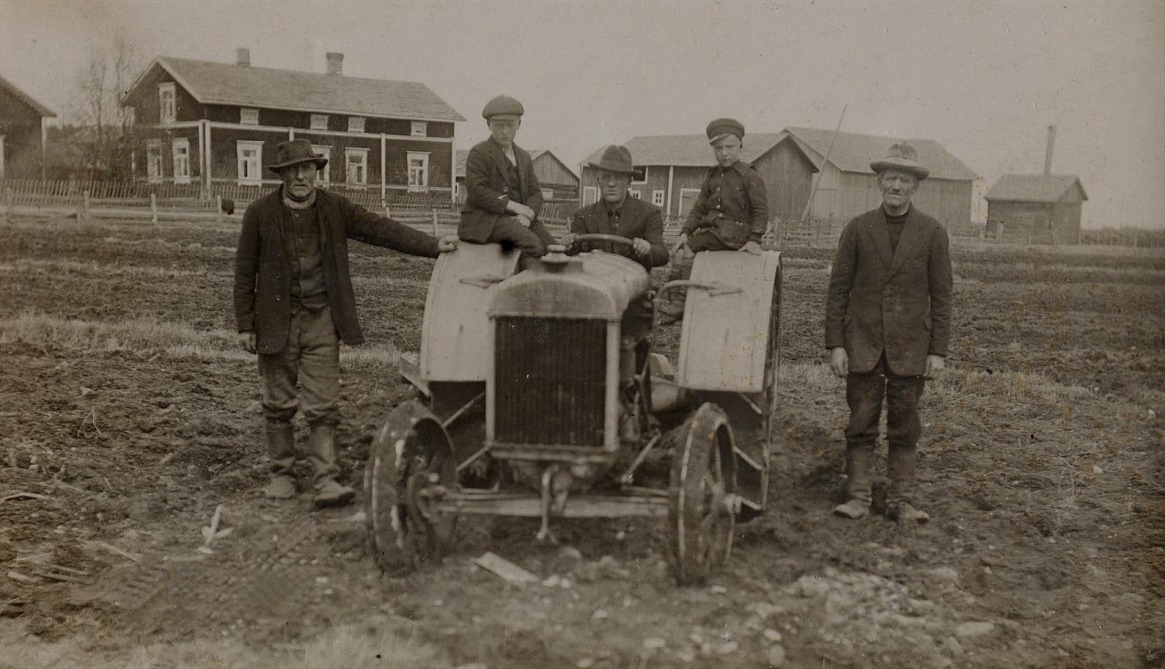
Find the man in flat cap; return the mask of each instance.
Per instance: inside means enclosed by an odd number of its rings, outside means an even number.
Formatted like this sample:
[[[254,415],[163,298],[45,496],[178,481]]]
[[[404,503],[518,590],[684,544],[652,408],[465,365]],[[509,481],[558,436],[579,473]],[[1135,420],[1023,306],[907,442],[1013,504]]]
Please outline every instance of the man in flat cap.
[[[458,235],[464,241],[476,243],[499,243],[508,250],[517,246],[524,258],[539,257],[545,253],[547,245],[556,242],[537,217],[542,204],[541,187],[535,175],[530,155],[514,143],[524,110],[520,102],[510,96],[500,95],[487,102],[482,112],[492,136],[471,148],[466,160],[465,175],[466,197],[461,213]]]
[[[842,232],[829,283],[825,323],[825,344],[830,353],[830,366],[837,377],[845,378],[850,420],[845,432],[847,452],[847,501],[834,509],[837,515],[854,520],[869,514],[875,451],[884,401],[886,406],[889,484],[886,515],[900,525],[926,522],[930,515],[914,506],[917,447],[922,428],[918,407],[925,380],[937,376],[944,368],[950,337],[952,278],[948,234],[939,222],[912,206],[912,195],[930,172],[918,162],[915,149],[905,142],[891,145],[888,156],[869,165],[878,176],[883,205],[848,222]]]
[[[663,239],[663,225],[662,212],[658,207],[630,196],[627,190],[635,172],[629,150],[622,146],[609,145],[603,149],[597,160],[588,161],[588,165],[594,169],[601,194],[600,201],[579,209],[570,219],[569,232],[560,241],[569,247],[575,245],[577,237],[582,234],[612,234],[632,240],[634,246],[629,248],[605,242],[591,243],[591,247],[631,257],[648,269],[666,264],[670,255]]]
[[[708,124],[706,131],[717,164],[709,170],[674,246],[676,260],[673,264],[672,279],[685,278],[690,274],[690,257],[682,261],[679,255],[684,248],[693,253],[708,250],[760,250],[760,243],[768,225],[769,213],[765,184],[754,167],[739,159],[743,148],[744,126],[732,118],[719,118]],[[684,291],[673,291],[671,299],[661,306],[662,322],[677,321],[684,310]]]
[[[349,238],[419,256],[433,257],[456,248],[456,236],[437,239],[395,221],[370,212],[343,197],[316,188],[317,170],[328,164],[326,159],[316,155],[307,139],[296,139],[278,144],[275,162],[267,166],[283,180],[280,187],[250,204],[245,213],[236,254],[233,299],[240,344],[248,353],[258,353],[267,448],[272,475],[264,494],[270,499],[287,499],[296,495],[293,468],[296,458],[292,418],[299,409],[309,425],[308,458],[314,471],[314,505],[325,506],[348,503],[354,495],[353,489],[336,482],[335,425],[339,422],[339,342],[352,345],[363,341],[349,269],[347,242]]]

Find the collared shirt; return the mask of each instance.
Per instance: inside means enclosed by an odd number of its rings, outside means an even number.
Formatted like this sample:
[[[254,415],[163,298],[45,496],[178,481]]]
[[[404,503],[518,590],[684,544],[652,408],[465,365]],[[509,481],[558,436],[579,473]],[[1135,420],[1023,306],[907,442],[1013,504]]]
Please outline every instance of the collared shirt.
[[[769,219],[769,213],[764,183],[754,167],[741,160],[728,167],[716,166],[710,169],[696,201],[682,229],[689,234],[701,227],[714,226],[717,218],[724,218],[748,224],[757,240],[763,235]]]

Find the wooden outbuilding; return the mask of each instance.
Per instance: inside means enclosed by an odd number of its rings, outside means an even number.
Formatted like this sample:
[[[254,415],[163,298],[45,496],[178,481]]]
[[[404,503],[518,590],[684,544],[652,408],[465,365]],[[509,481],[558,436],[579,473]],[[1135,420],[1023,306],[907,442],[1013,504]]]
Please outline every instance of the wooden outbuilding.
[[[1079,178],[1072,175],[1022,174],[1010,174],[1001,176],[985,196],[988,206],[986,236],[991,239],[1026,244],[1075,244],[1079,242],[1081,226],[1082,204],[1088,197]]]
[[[46,144],[46,119],[56,117],[55,113],[0,76],[0,178],[42,178]]]
[[[330,159],[319,175],[321,186],[362,191],[379,189],[382,201],[407,193],[422,193],[451,201],[454,189],[454,122],[466,120],[423,83],[351,77],[342,74],[342,53],[327,53],[327,73],[313,73],[251,66],[249,49],[239,49],[235,65],[167,57],[156,58],[125,96],[122,104],[133,108],[137,124],[147,138],[143,160],[138,159],[138,177],[154,182],[201,183],[208,192],[216,184],[263,187],[278,182],[265,166],[273,161],[279,141],[304,137],[312,142],[318,154]]]
[[[579,194],[579,177],[560,159],[548,149],[533,149],[529,151],[535,173],[541,186],[544,201],[577,201]],[[469,150],[458,150],[456,154],[455,175],[459,201],[464,201],[465,165]]]

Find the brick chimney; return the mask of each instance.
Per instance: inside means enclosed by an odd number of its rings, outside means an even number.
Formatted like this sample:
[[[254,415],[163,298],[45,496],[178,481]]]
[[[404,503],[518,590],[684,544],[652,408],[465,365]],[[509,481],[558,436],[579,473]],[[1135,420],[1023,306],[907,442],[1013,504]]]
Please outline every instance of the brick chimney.
[[[250,60],[250,52],[249,48],[237,48],[237,56],[236,65],[244,67],[248,67],[251,65]]]
[[[327,74],[332,75],[342,75],[343,53],[339,52],[326,52],[327,64]]]

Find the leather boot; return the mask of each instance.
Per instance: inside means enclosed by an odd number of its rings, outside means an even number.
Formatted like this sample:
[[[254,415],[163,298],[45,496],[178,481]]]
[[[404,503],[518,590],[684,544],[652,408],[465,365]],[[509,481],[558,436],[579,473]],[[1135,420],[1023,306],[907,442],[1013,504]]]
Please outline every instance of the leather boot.
[[[313,468],[315,495],[312,502],[318,507],[347,504],[355,495],[355,491],[351,488],[340,484],[334,480],[339,471],[336,461],[334,438],[336,428],[330,424],[311,425],[309,436],[309,460]]]
[[[890,444],[888,452],[887,468],[890,481],[888,496],[887,514],[890,519],[905,522],[926,523],[930,517],[925,511],[915,508],[912,504],[915,486],[917,455],[917,445]]]
[[[860,519],[868,516],[872,497],[872,476],[874,453],[874,444],[853,444],[847,445],[847,491],[848,501],[834,508],[835,515],[852,519]]]
[[[268,422],[266,426],[266,443],[272,477],[264,492],[265,497],[269,499],[289,499],[296,494],[292,472],[296,455],[294,443],[294,432],[292,427],[289,423],[279,422]]]

